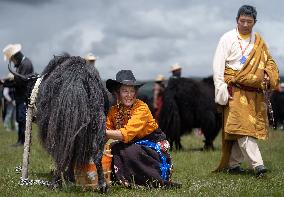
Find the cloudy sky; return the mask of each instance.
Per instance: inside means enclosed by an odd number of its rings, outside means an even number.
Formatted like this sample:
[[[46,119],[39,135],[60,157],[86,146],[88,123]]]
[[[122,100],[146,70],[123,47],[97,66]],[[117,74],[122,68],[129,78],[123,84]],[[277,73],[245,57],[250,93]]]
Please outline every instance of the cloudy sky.
[[[1,51],[8,43],[21,43],[23,47],[22,52],[32,60],[36,71],[40,73],[54,54],[59,54],[66,51],[73,55],[83,56],[90,51],[98,57],[96,65],[103,79],[113,78],[119,69],[132,69],[139,80],[153,79],[157,74],[170,75],[169,70],[170,66],[178,61],[183,68],[183,76],[195,76],[202,77],[212,74],[212,59],[220,36],[225,32],[236,27],[235,19],[238,8],[244,4],[250,4],[256,7],[258,12],[258,21],[254,29],[260,32],[266,41],[272,54],[279,66],[280,72],[284,76],[284,14],[283,10],[284,1],[280,0],[228,0],[135,0],[0,0],[0,45]],[[8,73],[6,62],[0,57],[0,77]]]

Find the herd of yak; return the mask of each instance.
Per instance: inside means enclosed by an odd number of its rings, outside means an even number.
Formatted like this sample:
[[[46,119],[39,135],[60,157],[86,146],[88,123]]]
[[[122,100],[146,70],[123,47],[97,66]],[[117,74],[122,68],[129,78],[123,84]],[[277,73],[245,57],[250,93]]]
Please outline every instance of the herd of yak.
[[[39,135],[43,146],[54,159],[56,166],[56,170],[54,173],[53,186],[60,182],[62,174],[66,174],[67,179],[72,177],[71,175],[75,164],[82,164],[87,162],[92,158],[97,167],[99,181],[98,185],[102,192],[107,191],[107,186],[103,174],[101,162],[105,140],[105,129],[106,113],[110,105],[109,98],[109,94],[106,90],[100,77],[98,72],[93,65],[88,65],[85,60],[80,57],[76,57],[66,54],[61,56],[55,56],[49,63],[40,76],[42,80],[38,93],[36,104],[37,111],[35,115],[39,130]],[[168,85],[164,93],[163,105],[158,122],[161,128],[166,134],[170,144],[178,150],[182,148],[181,141],[181,135],[191,132],[195,128],[201,128],[204,135],[204,149],[213,149],[213,142],[221,128],[222,124],[222,114],[218,112],[217,107],[214,101],[214,86],[212,76],[201,80],[195,80],[187,78],[180,78],[172,80]],[[283,122],[283,111],[279,112],[278,108],[283,110],[283,94],[279,94],[272,98],[274,106],[279,105],[274,110],[279,118],[274,118],[279,122]],[[25,78],[31,87],[33,86],[35,77],[28,77]],[[149,98],[147,103],[150,105]]]

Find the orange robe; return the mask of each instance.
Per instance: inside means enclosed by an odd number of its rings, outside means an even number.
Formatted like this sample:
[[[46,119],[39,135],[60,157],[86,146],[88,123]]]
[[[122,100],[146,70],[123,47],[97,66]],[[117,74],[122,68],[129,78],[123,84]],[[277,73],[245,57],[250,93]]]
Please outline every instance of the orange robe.
[[[134,140],[137,140],[142,138],[146,136],[154,131],[158,128],[158,125],[152,115],[146,103],[138,99],[136,99],[136,100],[131,108],[127,108],[122,106],[122,104],[112,106],[107,116],[106,126],[108,130],[109,129],[115,130],[116,129],[120,130],[124,138],[124,143],[128,143]],[[117,120],[120,116],[122,120]]]

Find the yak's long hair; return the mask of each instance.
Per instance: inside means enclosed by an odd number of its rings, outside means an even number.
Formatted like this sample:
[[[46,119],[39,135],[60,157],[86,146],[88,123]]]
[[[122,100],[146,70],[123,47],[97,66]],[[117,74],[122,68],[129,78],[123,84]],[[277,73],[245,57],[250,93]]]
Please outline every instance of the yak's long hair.
[[[193,128],[201,128],[205,137],[205,144],[204,148],[208,148],[213,147],[213,141],[216,137],[219,131],[221,126],[220,119],[214,100],[214,88],[213,81],[210,77],[199,81],[187,78],[176,78],[170,79],[168,86],[165,91],[163,99],[163,105],[159,119],[159,123],[160,127],[165,133],[171,144],[175,143],[177,149],[181,149],[180,137],[187,132],[191,132]]]
[[[86,64],[85,60],[80,57],[71,56],[65,54],[61,56],[55,56],[49,63],[42,74],[43,79],[39,89],[36,107],[37,107],[37,123],[39,127],[39,136],[43,145],[47,151],[51,154],[55,161],[58,172],[63,172],[71,163],[80,164],[88,163],[92,156],[95,161],[102,158],[105,136],[105,102],[104,98],[105,90],[99,75],[94,66]]]

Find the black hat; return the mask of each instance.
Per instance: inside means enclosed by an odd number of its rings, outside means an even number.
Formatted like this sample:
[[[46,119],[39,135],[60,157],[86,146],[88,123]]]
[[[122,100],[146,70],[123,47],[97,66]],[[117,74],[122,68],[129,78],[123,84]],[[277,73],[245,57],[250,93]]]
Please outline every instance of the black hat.
[[[122,85],[136,86],[138,88],[144,85],[145,84],[137,82],[131,70],[121,70],[116,74],[116,78],[115,80],[111,79],[108,79],[106,82],[106,88],[110,91],[108,92],[112,92]]]

